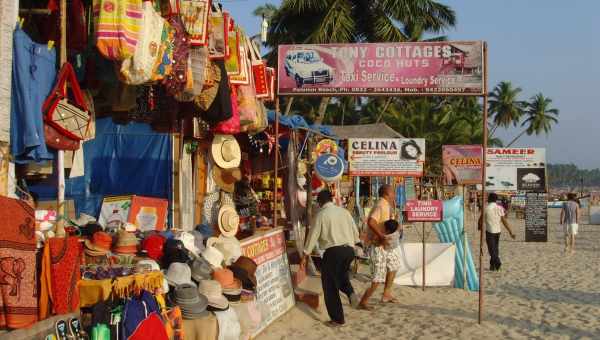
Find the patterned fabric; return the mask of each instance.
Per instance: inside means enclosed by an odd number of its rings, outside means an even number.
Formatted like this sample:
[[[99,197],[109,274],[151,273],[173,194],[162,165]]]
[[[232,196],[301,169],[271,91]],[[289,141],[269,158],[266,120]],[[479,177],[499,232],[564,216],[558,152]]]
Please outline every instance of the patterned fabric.
[[[172,73],[164,78],[163,83],[169,95],[174,96],[183,92],[188,87],[192,88],[191,83],[188,85],[188,78],[191,82],[191,74],[187,74],[192,71],[188,66],[190,46],[189,38],[178,16],[171,16],[168,20],[169,24],[176,30],[173,39],[174,43],[173,54],[173,66]]]
[[[179,4],[180,16],[187,32],[190,36],[192,45],[204,45],[207,43],[208,33],[208,27],[207,25],[210,0],[180,0]]]
[[[163,80],[166,77],[171,74],[173,65],[173,59],[174,43],[173,41],[175,33],[175,29],[165,20],[163,27],[161,38],[161,42],[159,50],[159,57],[156,61],[153,72],[152,80],[155,81]]]
[[[384,283],[387,271],[396,271],[402,266],[401,259],[400,247],[390,250],[386,250],[382,247],[378,246],[371,247],[370,253],[372,278],[372,282],[379,283]]]
[[[93,4],[95,28],[97,39],[97,47],[100,53],[107,58],[113,60],[123,60],[133,55],[139,38],[142,15],[142,0],[94,0]]]
[[[165,327],[167,335],[170,340],[181,340],[185,339],[183,328],[183,319],[182,315],[181,310],[178,306],[176,306],[163,313],[162,315],[165,322]]]
[[[34,212],[31,207],[21,201],[4,197],[0,197],[0,249],[0,328],[21,328],[30,326],[38,320],[38,307],[36,283],[36,256],[35,219]]]
[[[81,248],[77,237],[69,237],[67,238],[50,238],[47,242],[50,248],[51,270],[51,293],[54,313],[59,314],[64,314],[72,312],[78,309],[79,305],[79,292],[78,283],[80,279]]]

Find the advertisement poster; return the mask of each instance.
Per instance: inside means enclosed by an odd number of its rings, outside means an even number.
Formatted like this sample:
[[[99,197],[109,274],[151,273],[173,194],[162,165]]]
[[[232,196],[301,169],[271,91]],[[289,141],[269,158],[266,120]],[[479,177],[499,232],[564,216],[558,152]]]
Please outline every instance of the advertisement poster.
[[[529,192],[526,196],[525,221],[525,242],[547,242],[548,238],[548,234],[547,193],[537,193]]]
[[[149,231],[154,230],[161,231],[165,229],[168,206],[168,200],[163,199],[139,196],[134,196],[132,200],[130,214],[127,222],[135,224],[138,229],[142,231]]]
[[[480,184],[482,177],[482,163],[483,149],[481,145],[444,145],[442,153],[444,181],[445,185],[465,185]]]
[[[406,220],[409,222],[437,222],[443,220],[443,202],[440,200],[408,200],[405,206]]]
[[[280,45],[278,51],[278,95],[393,95],[408,94],[451,95],[483,95],[483,45],[481,41],[447,41],[440,42],[380,43]]]
[[[100,225],[107,229],[115,229],[126,223],[128,221],[129,213],[131,206],[133,196],[114,196],[110,197],[104,197],[98,221]]]
[[[421,177],[423,174],[423,167],[425,160],[425,139],[387,138],[379,138],[375,139],[367,138],[354,138],[348,140],[349,148],[348,155],[350,176],[408,176]]]
[[[546,161],[544,148],[487,148],[487,162],[486,177],[485,181],[487,190],[494,191],[518,191],[541,192],[545,191],[546,185],[545,167]]]
[[[269,325],[294,306],[295,302],[292,285],[287,256],[285,249],[285,237],[282,229],[277,229],[269,232],[261,236],[255,237],[241,243],[243,255],[252,259],[257,263],[256,277],[257,281],[256,294],[256,301],[258,309],[261,313],[261,323],[257,330],[253,336],[257,335]]]

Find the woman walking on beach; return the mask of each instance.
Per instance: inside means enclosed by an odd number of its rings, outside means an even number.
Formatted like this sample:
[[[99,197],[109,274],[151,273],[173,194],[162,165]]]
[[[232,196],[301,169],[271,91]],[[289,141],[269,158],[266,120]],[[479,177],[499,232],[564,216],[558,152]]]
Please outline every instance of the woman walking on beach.
[[[575,236],[578,232],[578,226],[579,216],[580,212],[579,205],[576,201],[576,195],[573,193],[569,193],[567,196],[567,201],[563,205],[560,218],[560,222],[563,227],[564,232],[565,236],[565,252],[570,251],[571,255],[575,250]]]

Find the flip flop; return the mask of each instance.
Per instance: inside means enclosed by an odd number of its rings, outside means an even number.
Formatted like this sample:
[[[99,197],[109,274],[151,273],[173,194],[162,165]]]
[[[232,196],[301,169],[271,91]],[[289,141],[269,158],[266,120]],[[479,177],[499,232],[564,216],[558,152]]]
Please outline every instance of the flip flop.
[[[338,328],[343,327],[346,325],[343,323],[341,323],[331,320],[324,323],[329,327],[334,328]]]
[[[399,301],[396,297],[393,297],[389,298],[382,298],[381,302],[382,301],[384,303],[399,303]]]
[[[373,311],[374,309],[375,308],[369,305],[365,305],[359,304],[357,308],[358,310]]]
[[[68,326],[66,321],[62,320],[58,320],[55,324],[55,326],[56,336],[58,340],[66,340],[68,339],[67,332]]]
[[[70,336],[77,340],[81,339],[81,325],[79,319],[75,318],[71,318],[68,323],[69,327]]]

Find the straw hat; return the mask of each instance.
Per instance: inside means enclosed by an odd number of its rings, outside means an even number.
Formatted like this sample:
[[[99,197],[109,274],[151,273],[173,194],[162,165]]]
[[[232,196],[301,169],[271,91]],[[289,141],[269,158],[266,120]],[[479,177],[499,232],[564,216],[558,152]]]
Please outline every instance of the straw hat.
[[[112,238],[109,233],[104,232],[100,231],[93,234],[92,240],[85,240],[85,251],[87,255],[94,256],[102,256],[110,252],[112,242]]]
[[[174,262],[170,264],[170,265],[166,273],[166,279],[169,284],[173,286],[177,286],[187,284],[195,285],[194,284],[191,279],[191,269],[187,264],[178,262]]]
[[[219,250],[214,247],[210,246],[207,246],[201,254],[202,258],[206,260],[211,266],[217,268],[221,268],[223,260],[223,255]]]
[[[212,280],[204,280],[200,282],[198,288],[199,293],[207,297],[209,306],[217,309],[222,310],[227,309],[229,305],[229,301],[227,299],[223,294],[223,289],[221,285],[218,281]]]
[[[241,160],[241,150],[239,145],[237,141],[232,135],[226,135],[216,134],[212,142],[211,151],[212,157],[215,163],[220,167],[224,169],[229,169],[239,167]]]
[[[222,235],[217,238],[213,237],[207,240],[207,246],[213,246],[223,254],[224,261],[226,266],[230,265],[237,260],[242,255],[241,246],[240,242],[236,238],[232,237],[225,237]]]
[[[218,226],[220,231],[223,236],[228,237],[234,237],[237,233],[240,221],[238,213],[233,205],[223,205],[220,209],[218,215]]]
[[[239,168],[225,169],[221,168],[217,166],[213,168],[212,175],[218,187],[222,190],[231,193],[235,192],[235,183],[242,179],[242,174]]]
[[[117,233],[117,240],[116,244],[114,248],[114,252],[120,254],[133,254],[137,253],[138,240],[133,233],[122,230]]]

